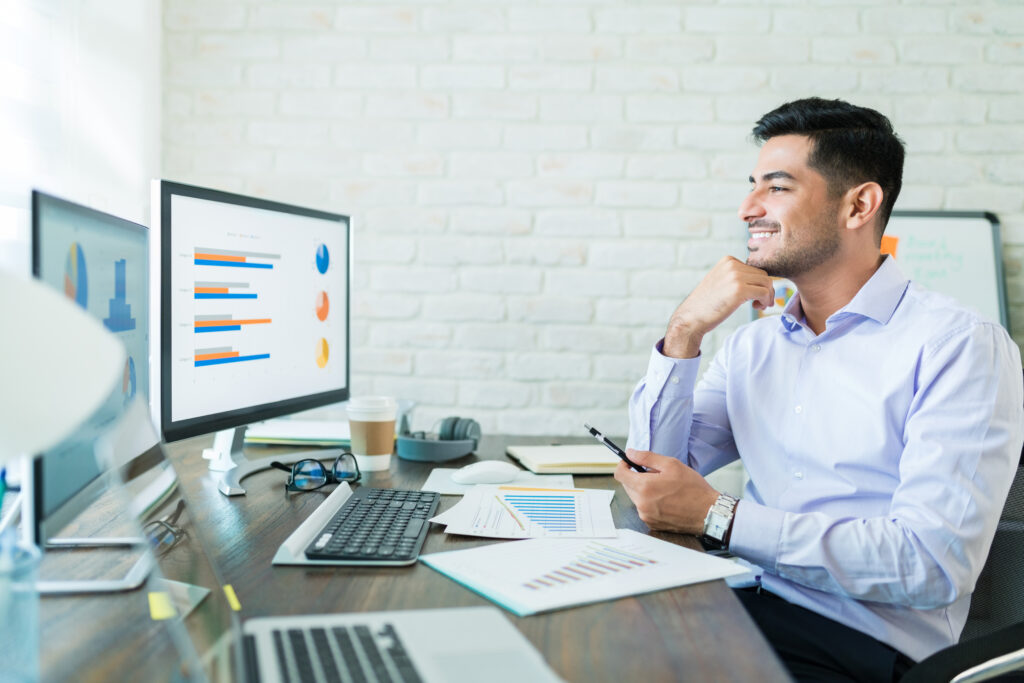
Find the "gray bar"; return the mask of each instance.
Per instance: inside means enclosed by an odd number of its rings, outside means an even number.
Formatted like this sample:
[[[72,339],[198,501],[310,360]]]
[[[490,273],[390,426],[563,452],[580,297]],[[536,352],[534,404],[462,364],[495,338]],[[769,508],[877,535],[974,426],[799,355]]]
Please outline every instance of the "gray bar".
[[[280,254],[275,254],[230,250],[201,247],[196,246],[193,253],[205,253],[217,255],[245,257],[252,257],[270,259],[280,259]]]
[[[197,322],[201,321],[220,320],[228,320],[232,319],[232,314],[222,314],[218,315],[216,314],[214,315],[195,315],[195,321]]]
[[[216,348],[195,349],[194,355],[201,355],[219,353],[229,352],[233,351],[233,347],[214,347]]]
[[[238,288],[249,288],[250,283],[246,282],[212,282],[204,281],[202,282],[198,281],[194,283],[194,287],[215,287]]]

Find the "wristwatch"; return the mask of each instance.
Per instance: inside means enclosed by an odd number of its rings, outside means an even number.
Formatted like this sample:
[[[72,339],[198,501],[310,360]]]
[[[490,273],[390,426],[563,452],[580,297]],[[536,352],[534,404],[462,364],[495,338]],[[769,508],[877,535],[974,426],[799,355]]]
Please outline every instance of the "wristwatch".
[[[728,540],[727,536],[731,526],[737,501],[737,499],[722,492],[706,514],[701,539],[708,544],[719,549],[725,548]]]

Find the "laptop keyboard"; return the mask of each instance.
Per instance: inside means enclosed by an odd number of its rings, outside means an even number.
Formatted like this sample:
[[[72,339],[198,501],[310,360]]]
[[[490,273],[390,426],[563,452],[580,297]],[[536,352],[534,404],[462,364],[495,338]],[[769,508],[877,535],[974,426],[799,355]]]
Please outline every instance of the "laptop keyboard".
[[[401,565],[415,562],[424,543],[429,526],[428,520],[437,509],[440,498],[439,493],[396,489],[378,489],[359,487],[355,491],[305,550],[306,558],[339,561],[348,564],[381,565]]]
[[[272,635],[282,681],[289,683],[312,683],[318,681],[348,681],[352,683],[418,683],[422,681],[393,626],[387,623],[376,633],[368,626],[273,630]]]

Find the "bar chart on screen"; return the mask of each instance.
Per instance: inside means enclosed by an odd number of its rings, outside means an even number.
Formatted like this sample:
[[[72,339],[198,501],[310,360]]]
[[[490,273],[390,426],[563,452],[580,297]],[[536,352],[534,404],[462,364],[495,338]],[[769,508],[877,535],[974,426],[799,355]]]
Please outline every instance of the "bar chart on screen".
[[[619,529],[617,538],[599,540],[542,538],[422,555],[421,561],[520,616],[649,592],[741,574],[747,571],[732,562],[679,546],[630,530]]]

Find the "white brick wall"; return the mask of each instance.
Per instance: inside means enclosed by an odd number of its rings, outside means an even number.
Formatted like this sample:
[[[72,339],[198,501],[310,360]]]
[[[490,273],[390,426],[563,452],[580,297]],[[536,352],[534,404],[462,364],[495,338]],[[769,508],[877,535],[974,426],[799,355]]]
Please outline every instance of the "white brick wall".
[[[753,0],[672,2],[667,0],[482,3],[472,0],[391,5],[313,0],[294,7],[269,0],[228,3],[164,0],[164,176],[352,214],[356,233],[353,309],[354,390],[388,393],[419,400],[418,427],[449,414],[474,415],[488,431],[547,434],[578,433],[585,419],[616,435],[626,432],[624,404],[668,315],[708,268],[726,253],[743,255],[743,231],[734,215],[757,151],[747,138],[755,118],[784,101],[808,95],[843,98],[883,110],[909,145],[902,209],[992,209],[1002,218],[1008,291],[1017,340],[1024,335],[1024,7],[1012,2],[834,0],[825,8]],[[744,317],[738,313],[707,344],[710,353]]]

